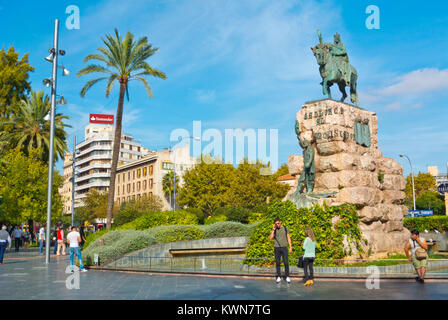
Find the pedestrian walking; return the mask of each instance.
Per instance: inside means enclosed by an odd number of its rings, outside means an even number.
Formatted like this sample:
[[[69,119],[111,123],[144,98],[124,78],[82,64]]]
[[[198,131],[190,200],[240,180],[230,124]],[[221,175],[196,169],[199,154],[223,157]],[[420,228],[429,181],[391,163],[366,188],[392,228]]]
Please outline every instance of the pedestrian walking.
[[[21,241],[23,234],[22,236],[22,231],[19,226],[16,226],[12,234],[14,239],[15,248],[15,252],[19,252],[19,249],[21,245]]]
[[[8,247],[11,248],[11,238],[9,233],[8,233],[6,225],[2,225],[2,229],[0,231],[0,265],[4,264],[3,261],[3,259],[7,244],[8,242]]]
[[[39,231],[39,251],[42,255],[43,252],[43,248],[45,239],[45,228],[46,227],[42,226]]]
[[[80,234],[75,226],[73,226],[70,233],[68,233],[67,238],[67,243],[69,244],[70,260],[70,266],[71,272],[74,272],[74,258],[75,254],[77,255],[81,271],[82,272],[87,272],[87,271],[83,266],[82,256],[80,247],[79,246],[80,241],[81,243],[81,238]]]
[[[289,232],[286,226],[282,226],[282,222],[278,217],[274,221],[273,229],[269,237],[269,239],[274,241],[274,251],[276,263],[276,269],[277,277],[276,282],[280,284],[281,278],[281,259],[282,257],[285,268],[285,275],[287,283],[290,283],[289,270],[288,250],[287,248],[289,244],[289,253],[292,253],[292,247]]]
[[[303,246],[303,248],[305,251],[303,258],[304,276],[305,286],[309,286],[314,284],[314,276],[313,263],[315,259],[315,255],[316,241],[315,236],[311,228],[306,228],[305,233],[306,237]]]
[[[58,247],[57,234],[59,230],[60,227],[58,225],[55,230],[53,232],[52,239],[54,246],[54,250],[53,254],[56,255],[58,251]]]
[[[66,255],[66,251],[65,236],[64,231],[62,227],[58,227],[57,232],[57,255],[60,255],[61,250],[62,251],[61,255]]]
[[[405,246],[404,251],[410,263],[411,261],[417,273],[417,277],[415,279],[417,282],[424,283],[424,278],[426,271],[427,266],[428,258],[427,252],[428,246],[425,239],[419,236],[419,230],[411,230],[411,237]],[[408,253],[411,249],[411,254]]]
[[[30,243],[31,239],[31,232],[30,234],[29,229],[25,229],[24,236],[24,245],[26,253],[28,251],[28,247]]]

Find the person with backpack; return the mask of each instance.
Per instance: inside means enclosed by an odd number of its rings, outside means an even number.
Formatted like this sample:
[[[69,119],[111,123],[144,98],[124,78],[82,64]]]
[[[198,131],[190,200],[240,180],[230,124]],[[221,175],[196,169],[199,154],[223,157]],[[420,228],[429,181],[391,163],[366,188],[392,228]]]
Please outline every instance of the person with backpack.
[[[424,283],[424,278],[426,271],[427,264],[428,258],[427,252],[428,246],[425,239],[420,237],[418,230],[411,230],[411,237],[405,246],[404,251],[410,263],[411,261],[417,273],[417,277],[415,279],[417,282]],[[408,253],[411,249],[411,254]]]
[[[277,277],[276,282],[279,283],[281,282],[281,262],[280,260],[282,257],[285,268],[285,275],[287,283],[290,283],[289,271],[288,250],[287,248],[289,244],[289,253],[292,253],[292,247],[289,232],[286,226],[282,226],[282,222],[278,217],[274,221],[273,229],[269,237],[269,239],[274,241],[274,251],[276,263],[276,267]]]
[[[314,275],[313,264],[315,257],[316,241],[315,236],[311,228],[306,228],[305,233],[306,237],[303,246],[305,252],[303,256],[304,278],[305,282],[304,286],[309,286],[314,284]]]

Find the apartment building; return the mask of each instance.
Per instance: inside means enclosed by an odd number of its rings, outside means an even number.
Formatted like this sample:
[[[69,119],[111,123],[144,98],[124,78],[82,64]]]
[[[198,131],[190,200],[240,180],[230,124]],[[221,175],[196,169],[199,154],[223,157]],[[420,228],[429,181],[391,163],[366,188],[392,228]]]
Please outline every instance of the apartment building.
[[[63,183],[59,191],[62,197],[63,205],[63,214],[70,214],[72,211],[72,182],[71,180],[73,171],[72,164],[72,155],[73,154],[69,153],[64,155],[63,178]]]
[[[76,168],[77,174],[75,178],[75,208],[82,205],[82,200],[86,197],[88,192],[93,188],[99,191],[107,190],[110,183],[110,175],[114,137],[114,125],[96,124],[91,123],[85,127],[85,140],[76,145]],[[121,137],[120,145],[119,164],[122,164],[138,160],[142,158],[151,151],[145,148],[131,136],[123,133]],[[63,191],[63,196],[71,201],[71,197],[68,193],[69,188],[67,183],[67,187]],[[68,172],[68,167],[72,164],[66,156],[64,164],[64,172],[66,167]]]
[[[163,191],[163,176],[172,170],[175,162],[176,166],[176,176],[179,177],[179,185],[182,185],[183,181],[182,177],[185,171],[195,165],[196,161],[191,155],[188,142],[183,148],[178,148],[174,150],[165,149],[161,151],[154,152],[147,155],[139,160],[119,165],[117,169],[115,196],[115,201],[119,204],[133,200],[137,200],[150,194],[158,196],[162,199],[163,206],[163,210],[171,210],[172,206]]]

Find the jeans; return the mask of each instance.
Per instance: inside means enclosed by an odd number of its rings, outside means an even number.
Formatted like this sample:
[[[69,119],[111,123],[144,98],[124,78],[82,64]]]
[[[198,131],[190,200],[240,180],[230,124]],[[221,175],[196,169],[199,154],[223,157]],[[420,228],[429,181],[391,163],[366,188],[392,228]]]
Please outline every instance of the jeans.
[[[7,242],[0,242],[0,263],[3,263],[3,259],[7,244]]]
[[[313,266],[314,258],[307,257],[303,259],[304,267],[304,277],[306,281],[315,279],[314,278],[314,273]],[[308,271],[309,269],[309,273],[308,275]]]
[[[289,278],[289,268],[288,253],[288,249],[285,247],[274,247],[274,252],[276,261],[276,265],[277,277],[281,277],[281,263],[280,259],[281,257],[283,258],[283,262],[285,266],[285,276]]]
[[[70,256],[70,265],[72,271],[73,269],[74,261],[74,257],[75,253],[77,255],[81,271],[83,268],[83,263],[82,259],[81,250],[79,247],[71,247],[69,248]]]
[[[15,247],[15,251],[18,252],[19,250],[19,248],[21,244],[21,238],[16,238],[14,239]]]
[[[57,252],[58,247],[58,243],[56,239],[54,242],[54,250],[53,254],[55,255]]]
[[[43,253],[43,249],[44,243],[43,239],[39,239],[39,252],[42,253]]]

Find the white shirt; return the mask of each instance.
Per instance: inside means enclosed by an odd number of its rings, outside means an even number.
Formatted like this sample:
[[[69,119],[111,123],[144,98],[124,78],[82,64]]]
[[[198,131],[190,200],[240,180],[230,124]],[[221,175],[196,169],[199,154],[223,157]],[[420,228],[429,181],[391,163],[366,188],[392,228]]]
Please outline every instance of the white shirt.
[[[68,241],[69,240],[70,247],[75,248],[79,247],[78,237],[80,237],[80,236],[79,232],[75,231],[71,231],[67,236]]]
[[[415,253],[418,248],[422,248],[419,243],[415,240],[409,239],[410,244],[412,251],[412,255],[415,256]],[[424,238],[420,237],[420,241],[423,243],[425,240]]]
[[[39,240],[44,240],[45,242],[45,229],[43,228],[41,228],[39,232]]]

